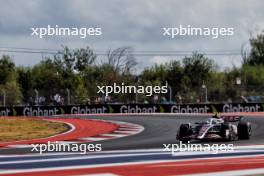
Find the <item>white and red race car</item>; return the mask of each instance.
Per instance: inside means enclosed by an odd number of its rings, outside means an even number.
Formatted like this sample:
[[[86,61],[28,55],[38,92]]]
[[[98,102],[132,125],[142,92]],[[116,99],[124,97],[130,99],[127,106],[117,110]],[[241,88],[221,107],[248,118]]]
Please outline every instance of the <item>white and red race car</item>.
[[[177,133],[176,139],[183,142],[187,142],[191,140],[223,140],[232,141],[237,140],[250,139],[251,133],[252,133],[251,128],[251,123],[243,120],[243,116],[221,116],[219,117],[216,115],[209,118],[202,122],[196,122],[194,126],[190,123],[186,124],[181,124]]]

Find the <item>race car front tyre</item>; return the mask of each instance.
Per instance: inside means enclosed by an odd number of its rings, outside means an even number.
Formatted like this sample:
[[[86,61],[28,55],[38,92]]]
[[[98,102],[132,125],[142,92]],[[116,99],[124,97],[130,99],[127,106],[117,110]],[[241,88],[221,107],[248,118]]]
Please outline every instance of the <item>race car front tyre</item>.
[[[185,143],[191,140],[187,137],[190,135],[190,125],[188,124],[181,124],[181,125],[178,132],[178,137],[179,141],[181,141]]]
[[[243,121],[239,122],[237,129],[238,127],[238,138],[243,140],[244,139],[250,139],[251,133],[251,124],[248,122]]]

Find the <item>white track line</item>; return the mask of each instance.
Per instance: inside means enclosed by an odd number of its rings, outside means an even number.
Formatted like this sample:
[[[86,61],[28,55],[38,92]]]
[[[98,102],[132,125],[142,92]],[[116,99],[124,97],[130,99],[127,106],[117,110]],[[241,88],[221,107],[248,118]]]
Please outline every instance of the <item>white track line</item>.
[[[83,140],[92,141],[97,141],[106,140],[110,138],[95,137],[86,137],[84,138],[79,138],[79,140]]]
[[[28,144],[23,145],[17,144],[19,145],[9,145],[6,147],[11,148],[27,148],[32,146],[30,145],[26,145]]]
[[[138,156],[155,155],[162,155],[160,154],[166,155],[170,155],[167,153],[161,152],[159,153],[152,153],[130,154],[122,154],[104,155],[97,155],[91,156],[85,155],[77,156],[66,158],[67,157],[59,158],[50,158],[42,159],[36,158],[38,159],[31,158],[33,159],[26,160],[10,161],[0,162],[0,165],[10,164],[29,163],[43,162],[60,161],[64,161],[81,160],[105,158],[114,158],[121,157]]]
[[[258,168],[260,169],[245,169],[233,171],[229,171],[213,172],[206,173],[192,174],[187,174],[190,176],[228,176],[241,175],[239,176],[248,175],[253,175],[262,174],[264,173],[264,169],[262,168]]]
[[[109,134],[101,134],[100,136],[112,137],[117,138],[128,136],[129,135],[121,134],[115,134],[111,133]]]
[[[130,134],[134,134],[134,131],[130,131],[122,130],[117,130],[113,132],[117,133],[121,133]]]
[[[26,169],[8,170],[1,170],[0,175],[3,174],[12,174],[30,172],[40,172],[51,171],[64,170],[64,171],[77,169],[98,168],[104,167],[119,166],[125,166],[139,164],[151,164],[168,163],[172,163],[176,162],[189,161],[194,162],[197,160],[201,160],[200,158],[198,159],[191,159],[173,160],[166,160],[148,161],[130,162],[123,163],[99,164],[90,165],[74,166],[63,166],[50,168]],[[258,156],[264,156],[262,155],[253,155],[249,156],[245,156],[229,157],[218,157],[219,159],[221,158],[225,159],[230,158],[245,158],[250,157],[250,158]],[[212,158],[204,158],[204,160],[209,160]],[[215,159],[214,157],[213,159]]]

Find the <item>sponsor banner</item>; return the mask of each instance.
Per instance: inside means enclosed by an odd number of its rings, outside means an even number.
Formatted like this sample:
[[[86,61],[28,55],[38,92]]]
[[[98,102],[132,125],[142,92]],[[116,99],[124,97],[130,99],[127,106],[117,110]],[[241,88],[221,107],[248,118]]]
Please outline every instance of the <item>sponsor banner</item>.
[[[240,103],[242,104],[236,103],[238,104],[113,104],[91,105],[83,105],[61,106],[24,106],[4,107],[0,107],[0,116],[47,116],[63,114],[83,114],[118,113],[201,113],[224,112],[264,112],[264,103]]]

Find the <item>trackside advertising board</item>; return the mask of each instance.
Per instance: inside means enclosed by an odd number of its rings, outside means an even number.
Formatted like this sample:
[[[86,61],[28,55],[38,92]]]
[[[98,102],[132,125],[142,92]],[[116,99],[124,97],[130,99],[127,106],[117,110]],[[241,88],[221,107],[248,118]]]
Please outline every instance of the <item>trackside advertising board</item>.
[[[0,115],[3,116],[45,116],[65,114],[89,114],[112,113],[200,113],[223,112],[264,112],[264,103],[242,103],[240,104],[113,104],[91,105],[83,105],[61,106],[22,106],[4,107],[0,107]]]

